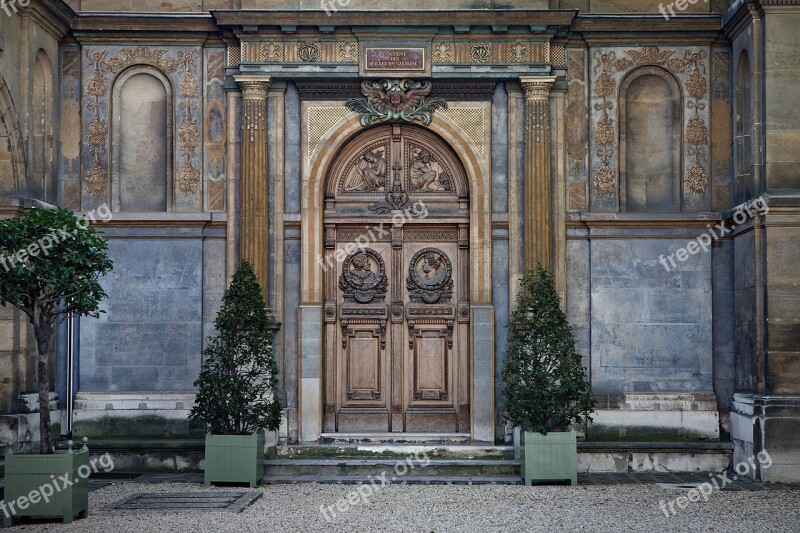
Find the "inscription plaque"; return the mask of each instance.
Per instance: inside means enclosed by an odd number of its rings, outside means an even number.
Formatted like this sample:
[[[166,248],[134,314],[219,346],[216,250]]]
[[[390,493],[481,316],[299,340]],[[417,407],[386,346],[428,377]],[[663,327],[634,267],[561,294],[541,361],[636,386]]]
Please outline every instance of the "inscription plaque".
[[[425,48],[371,48],[366,48],[365,61],[365,71],[399,71],[403,72],[414,71],[426,71],[426,65]]]

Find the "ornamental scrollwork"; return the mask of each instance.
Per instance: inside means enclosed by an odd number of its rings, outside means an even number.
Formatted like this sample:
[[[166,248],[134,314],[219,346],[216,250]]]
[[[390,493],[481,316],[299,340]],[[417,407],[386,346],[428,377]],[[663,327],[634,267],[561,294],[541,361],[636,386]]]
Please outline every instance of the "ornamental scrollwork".
[[[363,126],[368,126],[373,123],[391,120],[401,120],[411,122],[418,121],[426,126],[430,125],[433,113],[440,109],[447,109],[447,104],[444,99],[438,97],[426,98],[431,93],[431,83],[405,79],[399,80],[364,81],[361,85],[362,92],[367,99],[349,99],[345,105],[352,111],[359,113],[361,117],[360,121]]]

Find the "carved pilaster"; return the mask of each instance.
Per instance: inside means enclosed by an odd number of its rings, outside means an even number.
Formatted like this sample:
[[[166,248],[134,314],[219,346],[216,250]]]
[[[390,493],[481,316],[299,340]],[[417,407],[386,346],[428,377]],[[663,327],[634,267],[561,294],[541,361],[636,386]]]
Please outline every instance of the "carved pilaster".
[[[553,222],[551,184],[550,102],[550,91],[556,77],[521,77],[520,81],[525,97],[525,141],[524,164],[524,264],[526,270],[534,268],[538,261],[547,269],[552,271],[552,226]]]
[[[240,258],[251,263],[262,287],[262,293],[267,299],[268,279],[268,235],[269,231],[267,170],[268,166],[267,137],[266,127],[267,117],[267,94],[270,87],[270,77],[234,76],[242,92],[242,116],[240,206]]]

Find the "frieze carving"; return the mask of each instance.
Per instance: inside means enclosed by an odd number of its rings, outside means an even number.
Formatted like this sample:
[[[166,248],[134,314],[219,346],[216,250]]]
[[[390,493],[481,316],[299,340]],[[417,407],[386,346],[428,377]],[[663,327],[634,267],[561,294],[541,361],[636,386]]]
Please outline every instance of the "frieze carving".
[[[361,124],[366,127],[373,123],[391,120],[418,121],[426,126],[430,125],[433,113],[439,109],[447,109],[447,104],[444,99],[437,97],[426,99],[431,91],[431,83],[405,79],[397,80],[364,81],[361,85],[362,92],[367,99],[352,99],[347,101],[346,105],[350,110],[361,114]]]
[[[470,44],[470,50],[469,52],[471,61],[477,63],[486,63],[491,61],[492,57],[492,42],[474,42]]]
[[[285,59],[285,46],[283,42],[279,41],[265,41],[259,43],[258,50],[259,56],[259,60],[265,62],[283,62]]]
[[[345,302],[350,303],[368,304],[376,300],[384,300],[387,290],[388,282],[383,258],[378,252],[370,248],[364,248],[355,251],[348,255],[343,264],[342,271],[339,281],[339,287],[343,292]]]
[[[432,45],[432,62],[437,63],[451,63],[455,62],[455,47],[453,42],[434,42]]]
[[[409,264],[409,272],[406,284],[412,303],[424,303],[428,304],[443,303],[448,303],[453,291],[452,264],[448,256],[442,250],[435,248],[424,248],[415,253]]]
[[[531,46],[529,41],[518,40],[518,41],[509,42],[507,46],[507,61],[511,63],[522,63],[531,61]]]
[[[335,47],[335,56],[337,62],[348,63],[358,63],[359,59],[359,47],[357,41],[337,41]]]
[[[315,41],[305,41],[298,44],[298,56],[301,61],[306,62],[316,62],[320,59],[321,51],[320,44]]]

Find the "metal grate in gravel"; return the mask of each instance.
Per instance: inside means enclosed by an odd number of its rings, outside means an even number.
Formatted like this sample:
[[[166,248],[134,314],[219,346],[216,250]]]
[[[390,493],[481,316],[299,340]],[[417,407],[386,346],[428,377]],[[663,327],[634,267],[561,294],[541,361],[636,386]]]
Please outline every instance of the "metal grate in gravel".
[[[227,511],[237,513],[241,512],[263,495],[260,491],[234,492],[215,492],[185,492],[163,493],[141,493],[111,505],[109,509],[125,511],[150,511],[173,510],[211,511]]]

